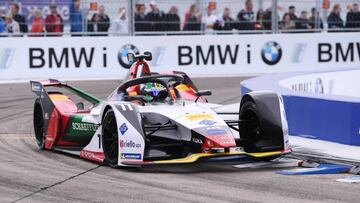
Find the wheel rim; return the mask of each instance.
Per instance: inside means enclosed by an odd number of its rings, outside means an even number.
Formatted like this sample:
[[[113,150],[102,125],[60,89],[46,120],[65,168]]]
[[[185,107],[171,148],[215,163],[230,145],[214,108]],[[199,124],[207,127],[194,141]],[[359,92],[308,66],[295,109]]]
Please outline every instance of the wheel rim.
[[[118,134],[117,129],[116,120],[113,114],[114,113],[110,114],[106,117],[105,122],[103,133],[104,137],[103,138],[103,142],[104,152],[106,157],[110,163],[111,164],[116,164],[118,159]]]

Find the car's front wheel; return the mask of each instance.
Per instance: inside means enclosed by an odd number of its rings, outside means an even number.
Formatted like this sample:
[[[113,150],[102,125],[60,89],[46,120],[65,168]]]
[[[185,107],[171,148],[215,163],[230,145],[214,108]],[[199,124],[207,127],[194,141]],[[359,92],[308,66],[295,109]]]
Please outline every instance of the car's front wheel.
[[[35,136],[37,144],[40,149],[45,149],[45,127],[43,114],[43,110],[41,105],[40,102],[36,101],[34,106],[33,119],[34,128]]]
[[[118,146],[118,133],[116,119],[114,111],[110,108],[106,113],[103,120],[102,125],[102,141],[103,149],[105,157],[105,161],[112,167],[117,167],[118,165],[118,155],[119,151]]]

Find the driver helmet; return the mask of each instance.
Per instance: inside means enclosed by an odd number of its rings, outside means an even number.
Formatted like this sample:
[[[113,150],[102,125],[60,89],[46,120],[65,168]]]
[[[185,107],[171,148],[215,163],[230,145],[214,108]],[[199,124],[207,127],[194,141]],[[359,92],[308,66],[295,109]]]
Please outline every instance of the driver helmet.
[[[162,101],[166,99],[168,95],[168,91],[167,90],[163,85],[156,83],[147,83],[142,85],[140,93],[141,94],[145,96],[147,101],[149,102],[154,101]]]

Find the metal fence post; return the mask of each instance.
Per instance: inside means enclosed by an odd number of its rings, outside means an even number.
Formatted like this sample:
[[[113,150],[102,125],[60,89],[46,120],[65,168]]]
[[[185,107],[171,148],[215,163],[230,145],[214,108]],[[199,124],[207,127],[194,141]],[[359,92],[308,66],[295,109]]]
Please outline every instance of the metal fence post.
[[[316,0],[316,11],[317,13],[314,20],[315,22],[315,26],[314,28],[315,30],[320,29],[320,20],[321,22],[320,17],[320,11],[322,11],[320,0]]]
[[[136,3],[135,1],[137,0],[130,0],[129,11],[130,15],[128,15],[129,17],[129,24],[128,22],[129,30],[128,28],[129,32],[128,35],[133,36],[134,36],[135,30],[135,21]]]
[[[278,4],[278,0],[272,0],[272,21],[271,19],[272,25],[272,33],[277,33],[279,32],[278,21],[278,15],[277,10]]]

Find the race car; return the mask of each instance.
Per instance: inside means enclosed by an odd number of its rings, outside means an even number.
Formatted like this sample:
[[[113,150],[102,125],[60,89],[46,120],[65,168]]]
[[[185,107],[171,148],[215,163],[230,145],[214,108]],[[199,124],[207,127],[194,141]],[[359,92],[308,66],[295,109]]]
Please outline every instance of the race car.
[[[30,81],[31,89],[36,95],[33,114],[34,132],[37,143],[40,149],[59,151],[78,155],[83,158],[110,165],[112,167],[129,167],[160,164],[182,164],[200,161],[213,161],[240,160],[245,157],[255,160],[270,160],[291,152],[288,141],[288,129],[282,99],[278,94],[270,92],[252,92],[242,97],[239,110],[235,112],[221,112],[222,105],[209,103],[205,97],[211,95],[211,91],[198,89],[186,73],[178,71],[170,71],[166,73],[151,72],[148,63],[152,58],[151,52],[146,52],[142,55],[128,54],[128,60],[133,63],[121,85],[116,88],[106,99],[100,99],[80,89],[65,83],[52,79],[41,81]]]

